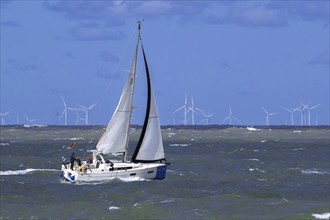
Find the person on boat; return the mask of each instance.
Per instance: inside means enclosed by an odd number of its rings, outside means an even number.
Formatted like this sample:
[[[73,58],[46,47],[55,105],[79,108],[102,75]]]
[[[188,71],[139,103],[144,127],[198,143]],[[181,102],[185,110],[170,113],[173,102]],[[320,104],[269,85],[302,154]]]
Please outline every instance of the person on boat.
[[[74,164],[75,160],[76,162],[75,154],[73,151],[70,158],[71,166],[70,165],[71,170],[73,170]]]
[[[93,159],[92,155],[90,155],[87,160],[88,165],[89,164],[92,164],[93,163]]]
[[[79,167],[82,166],[81,160],[78,156],[76,159],[76,160]]]

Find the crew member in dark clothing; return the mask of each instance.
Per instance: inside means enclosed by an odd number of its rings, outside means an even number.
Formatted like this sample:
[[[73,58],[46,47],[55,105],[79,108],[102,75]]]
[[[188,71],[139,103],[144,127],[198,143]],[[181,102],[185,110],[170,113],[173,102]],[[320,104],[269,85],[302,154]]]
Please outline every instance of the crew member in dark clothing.
[[[74,164],[75,160],[76,162],[75,154],[73,151],[70,158],[71,166],[70,165],[71,170],[73,170]]]
[[[81,161],[79,157],[77,157],[76,160],[78,164],[79,168],[82,164]]]

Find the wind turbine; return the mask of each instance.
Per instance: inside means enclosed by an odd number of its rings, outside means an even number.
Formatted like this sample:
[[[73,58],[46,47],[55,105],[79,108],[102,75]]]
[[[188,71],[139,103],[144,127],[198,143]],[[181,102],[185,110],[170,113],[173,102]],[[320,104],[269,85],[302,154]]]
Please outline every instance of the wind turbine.
[[[81,110],[85,112],[85,125],[88,125],[89,119],[89,110],[90,110],[98,104],[96,103],[92,105],[87,108],[87,107],[77,104],[77,107],[78,105],[81,109]]]
[[[303,126],[304,117],[304,113],[303,109],[300,109],[300,107],[297,107],[295,110],[300,112],[300,121],[301,121],[300,125]]]
[[[305,109],[307,109],[308,113],[308,126],[311,126],[311,110],[320,106],[320,104],[310,107],[309,108],[308,104],[305,104],[301,103],[303,107],[303,111]]]
[[[82,109],[72,109],[75,111],[76,115],[76,125],[79,125],[80,124],[80,120],[84,120],[84,118],[81,118],[78,112],[78,111]]]
[[[238,119],[232,115],[232,110],[230,104],[229,106],[229,114],[222,122],[222,124],[226,122],[225,121],[229,120],[229,125],[232,125],[233,119],[239,122],[240,123],[241,123],[239,119]]]
[[[184,125],[187,125],[187,111],[188,107],[187,102],[187,94],[185,94],[185,104],[177,109],[173,112],[171,113],[174,114],[177,112],[182,110],[183,108],[184,110]]]
[[[192,126],[193,125],[195,125],[195,113],[199,114],[202,113],[206,113],[203,110],[196,107],[195,106],[193,96],[191,96],[191,99],[192,105],[186,113],[187,114],[191,111]]]
[[[0,112],[1,121],[1,125],[5,125],[5,116],[6,116],[12,111],[7,111],[9,112],[1,113]]]
[[[214,115],[214,113],[210,114],[200,113],[206,118],[202,120],[203,121],[201,122],[206,121],[206,125],[210,124],[209,123],[209,118],[213,117]]]
[[[64,109],[62,113],[58,119],[58,120],[62,118],[63,114],[64,116],[64,125],[67,126],[67,116],[68,110],[74,110],[74,109],[67,106],[65,101],[64,100],[62,96],[61,95],[62,102],[63,100],[64,108]]]
[[[288,108],[282,107],[283,109],[291,113],[291,125],[295,124],[294,123],[294,112],[298,110],[293,108]]]
[[[25,114],[24,114],[26,121],[27,125],[31,125],[32,123],[33,122],[37,120],[35,119],[29,119],[27,115]]]
[[[269,125],[269,120],[270,116],[278,114],[277,112],[271,113],[269,113],[262,105],[261,107],[265,113],[266,114],[265,125],[269,126],[270,124]]]

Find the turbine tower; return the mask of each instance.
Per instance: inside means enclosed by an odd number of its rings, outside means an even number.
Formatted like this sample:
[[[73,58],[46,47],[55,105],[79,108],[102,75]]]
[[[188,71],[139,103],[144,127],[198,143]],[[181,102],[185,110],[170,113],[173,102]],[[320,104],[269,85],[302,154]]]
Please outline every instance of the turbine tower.
[[[87,108],[88,107],[83,106],[78,104],[77,106],[78,106],[82,109],[79,109],[85,112],[85,125],[88,125],[89,123],[89,111],[98,104],[96,103],[92,105]]]
[[[187,102],[187,94],[185,94],[185,104],[177,109],[173,112],[172,111],[173,116],[176,112],[183,110],[184,110],[184,125],[187,125],[187,111],[188,107]]]
[[[1,125],[5,125],[5,116],[6,116],[12,111],[7,111],[9,112],[1,113],[0,112],[1,124]]]
[[[229,125],[232,125],[233,121],[233,119],[240,123],[241,123],[239,119],[238,119],[232,115],[232,110],[230,104],[229,107],[229,114],[222,122],[223,125],[228,119],[229,121]]]
[[[271,113],[269,113],[262,105],[261,107],[265,113],[266,114],[265,125],[268,126],[271,124],[269,122],[270,116],[278,114],[277,112]]]

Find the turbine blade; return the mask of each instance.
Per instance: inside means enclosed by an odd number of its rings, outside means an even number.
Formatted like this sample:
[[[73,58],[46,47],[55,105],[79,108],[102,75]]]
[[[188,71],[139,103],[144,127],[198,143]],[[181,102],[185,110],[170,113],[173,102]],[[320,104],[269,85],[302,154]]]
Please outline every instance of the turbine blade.
[[[98,103],[96,103],[92,105],[88,108],[89,110],[96,106]]]
[[[65,102],[63,97],[61,95],[61,98],[65,107],[67,107],[66,102]]]
[[[261,107],[266,114],[268,114],[267,110],[262,106]]]

